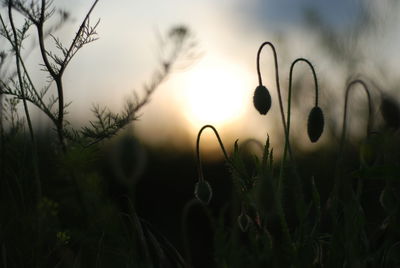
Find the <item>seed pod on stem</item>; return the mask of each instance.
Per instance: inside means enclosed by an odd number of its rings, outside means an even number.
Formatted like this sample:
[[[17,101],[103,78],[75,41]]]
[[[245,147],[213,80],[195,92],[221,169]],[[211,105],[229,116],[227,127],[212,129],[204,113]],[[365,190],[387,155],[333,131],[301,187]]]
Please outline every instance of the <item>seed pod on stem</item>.
[[[253,98],[253,102],[254,106],[260,114],[264,115],[267,114],[267,113],[271,107],[271,98],[270,94],[268,90],[265,86],[261,85],[260,85],[256,87]]]
[[[278,95],[280,110],[282,118],[282,123],[286,132],[285,118],[282,101],[279,80],[279,75],[277,55],[274,45],[270,42],[263,42],[259,48],[257,54],[256,62],[257,66],[257,72],[259,84],[256,88],[254,92],[253,99],[253,103],[258,112],[263,115],[267,114],[270,108],[272,103],[270,94],[267,88],[263,85],[261,73],[260,68],[260,58],[261,52],[264,46],[269,45],[272,50],[274,58],[275,67],[275,71],[276,85]]]
[[[292,83],[293,70],[295,65],[299,62],[304,62],[309,66],[313,76],[315,89],[315,102],[314,106],[311,110],[308,119],[307,126],[307,130],[310,141],[314,143],[319,139],[322,134],[324,127],[324,118],[323,114],[322,109],[318,106],[319,92],[318,82],[315,70],[313,66],[310,61],[304,58],[298,58],[293,61],[290,68],[289,79],[288,107],[287,126],[288,129],[287,134],[288,132],[287,142],[288,142],[290,130],[291,103]]]
[[[216,136],[223,153],[226,160],[227,161],[229,162],[229,158],[226,151],[218,132],[212,125],[205,125],[199,130],[196,142],[196,154],[197,160],[198,176],[199,180],[198,181],[195,185],[195,189],[194,194],[197,199],[205,204],[209,203],[212,197],[212,189],[209,183],[204,179],[201,160],[200,151],[200,138],[203,131],[207,128],[211,128]]]
[[[318,141],[318,140],[322,134],[324,127],[324,118],[323,113],[320,107],[318,106],[314,106],[310,112],[308,119],[307,128],[308,134],[310,141],[314,143]]]

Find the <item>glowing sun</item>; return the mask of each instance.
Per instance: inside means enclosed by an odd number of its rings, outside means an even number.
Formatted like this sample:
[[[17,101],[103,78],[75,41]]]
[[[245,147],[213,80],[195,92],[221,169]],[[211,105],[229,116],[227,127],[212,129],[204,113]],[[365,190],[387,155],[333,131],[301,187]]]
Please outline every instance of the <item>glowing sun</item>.
[[[194,126],[198,127],[199,125],[210,124],[221,125],[229,123],[237,119],[243,114],[245,106],[248,103],[247,98],[251,85],[248,73],[242,69],[234,65],[224,64],[199,66],[188,73],[184,85],[184,101],[186,117]]]

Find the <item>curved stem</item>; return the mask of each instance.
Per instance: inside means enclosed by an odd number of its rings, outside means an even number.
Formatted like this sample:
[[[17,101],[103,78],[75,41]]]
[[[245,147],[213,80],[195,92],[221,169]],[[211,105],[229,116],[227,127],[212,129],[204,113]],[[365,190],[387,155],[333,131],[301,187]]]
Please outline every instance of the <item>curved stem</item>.
[[[285,144],[287,143],[289,146],[289,151],[292,156],[290,146],[288,142],[288,128],[286,123],[281,93],[280,87],[279,76],[279,71],[277,55],[275,48],[272,43],[268,42],[263,42],[260,47],[257,54],[257,70],[259,82],[259,85],[262,85],[262,81],[260,69],[260,56],[262,49],[265,45],[269,45],[272,50],[274,58],[275,68],[275,72],[276,86],[281,116],[282,123],[284,131],[285,137]],[[285,161],[285,156],[284,154],[281,164],[280,170],[278,192],[277,196],[278,208],[278,212],[285,238],[290,248],[292,253],[296,251],[292,246],[291,238],[287,223],[286,218],[282,204],[282,191],[283,169]]]
[[[297,167],[292,152],[290,142],[290,131],[291,109],[292,85],[293,76],[293,72],[295,65],[299,62],[303,62],[307,64],[310,68],[313,76],[315,88],[315,106],[318,106],[318,99],[319,91],[317,78],[315,70],[311,62],[304,58],[298,58],[293,61],[290,68],[289,77],[288,99],[287,104],[288,102],[287,111],[287,119],[286,123],[287,129],[285,139],[285,143],[283,157],[283,162],[285,161],[288,151],[291,158],[293,164],[293,168],[295,175],[295,182],[297,191],[294,193],[298,195],[298,213],[301,218],[302,211],[304,211],[306,207],[302,190],[302,186],[300,177],[298,173]],[[278,189],[282,189],[283,180],[283,176],[279,183]],[[282,163],[280,172],[283,174],[283,165]]]
[[[295,65],[299,62],[303,62],[307,64],[310,68],[311,69],[314,81],[315,89],[315,106],[318,106],[318,101],[319,91],[318,82],[315,70],[311,62],[308,60],[304,58],[297,58],[297,59],[293,61],[290,68],[289,77],[288,101],[287,114],[287,133],[284,152],[284,160],[288,149],[291,156],[292,155],[291,150],[289,139],[290,129],[291,107],[292,84],[293,72]]]
[[[272,50],[274,58],[275,70],[276,87],[277,89],[279,104],[280,108],[281,118],[284,129],[285,137],[287,133],[287,128],[285,120],[285,116],[284,112],[282,99],[281,94],[279,78],[279,72],[277,55],[276,50],[274,46],[271,42],[265,42],[263,43],[262,43],[257,53],[257,74],[258,72],[259,85],[262,85],[262,80],[260,68],[260,55],[263,48],[266,45],[270,46]]]
[[[207,128],[211,128],[216,136],[223,153],[226,160],[227,161],[229,162],[229,158],[221,139],[218,132],[213,125],[204,125],[199,131],[197,136],[196,145],[197,165],[198,167],[199,181],[203,181],[204,180],[201,162],[200,149],[200,138],[203,131]]]
[[[342,132],[339,147],[339,154],[338,159],[336,165],[336,172],[333,190],[331,194],[330,200],[334,200],[336,195],[337,195],[342,181],[341,176],[339,173],[339,167],[341,166],[343,157],[344,145],[346,133],[347,110],[350,91],[356,83],[361,84],[366,94],[368,101],[368,112],[367,135],[369,135],[372,123],[371,122],[372,109],[370,93],[368,88],[364,81],[359,79],[357,79],[350,82],[346,87],[345,100],[343,119]],[[334,206],[336,204],[331,204]]]
[[[367,131],[367,135],[369,135],[371,131],[372,119],[372,111],[371,98],[369,90],[367,86],[363,80],[357,79],[352,81],[348,84],[348,85],[346,89],[344,110],[343,119],[342,131],[340,143],[340,150],[339,155],[341,155],[343,151],[344,144],[346,132],[347,111],[349,95],[350,91],[353,87],[353,85],[357,84],[357,83],[362,85],[365,92],[367,96],[368,102],[368,116]]]

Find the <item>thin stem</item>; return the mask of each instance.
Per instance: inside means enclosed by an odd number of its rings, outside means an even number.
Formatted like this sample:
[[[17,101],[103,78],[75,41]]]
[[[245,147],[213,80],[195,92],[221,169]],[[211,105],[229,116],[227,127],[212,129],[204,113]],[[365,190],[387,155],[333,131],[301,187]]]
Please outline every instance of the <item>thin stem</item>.
[[[41,110],[50,118],[52,122],[56,122],[56,119],[47,108],[43,101],[42,97],[37,91],[33,83],[28,71],[26,67],[23,59],[20,53],[18,53],[19,59],[19,61],[23,70],[25,76],[29,83],[31,89],[30,89],[36,96],[38,102],[28,96],[23,97],[17,94],[12,92],[6,84],[1,80],[0,81],[0,88],[3,87],[2,92],[7,95],[13,95],[21,99],[25,99],[30,102],[36,106]],[[9,40],[12,46],[14,46],[11,37],[6,30],[5,32],[7,40]],[[6,29],[6,25],[0,13],[0,22],[3,28]],[[3,89],[7,89],[7,91],[5,90]]]
[[[66,147],[65,143],[63,130],[64,116],[64,96],[62,80],[62,74],[53,67],[50,62],[47,56],[47,51],[44,42],[45,37],[44,36],[44,30],[43,30],[45,18],[46,0],[41,0],[41,13],[39,21],[34,22],[37,29],[40,51],[41,55],[45,66],[47,70],[56,83],[58,100],[58,113],[56,121],[56,127],[59,141],[63,152],[66,152]]]
[[[38,159],[36,143],[34,136],[32,123],[31,120],[27,104],[27,101],[25,93],[25,88],[24,81],[22,76],[21,65],[20,45],[18,38],[17,31],[14,22],[12,14],[12,3],[10,0],[8,3],[8,14],[10,23],[14,38],[13,43],[10,37],[10,41],[14,50],[16,63],[17,73],[21,95],[27,122],[28,124],[30,135],[32,147],[32,158],[36,188],[36,203],[40,202],[42,195],[42,189],[38,166]],[[37,236],[38,244],[37,249],[40,254],[42,243],[42,225],[40,219],[38,215],[37,222]],[[39,260],[36,265],[39,266]],[[22,36],[20,41],[22,44]]]
[[[44,42],[45,37],[44,36],[44,32],[43,28],[45,19],[45,9],[46,1],[42,0],[41,13],[41,17],[40,15],[39,21],[32,21],[35,25],[37,29],[39,46],[40,47],[40,51],[44,64],[52,78],[54,79],[58,76],[56,71],[50,63],[50,62],[47,56],[47,51]]]
[[[303,62],[307,64],[310,68],[311,69],[314,81],[315,89],[315,106],[318,106],[318,101],[319,91],[318,82],[315,70],[313,66],[310,61],[304,58],[297,58],[297,59],[293,61],[290,68],[289,77],[288,101],[287,114],[287,136],[285,140],[284,159],[285,159],[287,151],[288,149],[291,156],[292,155],[291,150],[289,139],[290,135],[290,128],[291,108],[292,85],[293,76],[293,72],[295,65],[299,62]]]
[[[27,103],[25,96],[25,91],[24,87],[23,82],[20,65],[20,50],[18,38],[12,14],[12,4],[10,0],[8,3],[8,13],[9,19],[13,34],[14,39],[12,43],[12,46],[15,53],[16,59],[16,63],[18,79],[20,87],[22,99],[23,104],[26,118],[28,125],[30,136],[32,143],[34,143],[34,137],[32,124],[28,108]]]
[[[260,56],[262,49],[265,45],[269,45],[272,50],[274,58],[275,70],[276,87],[277,91],[280,110],[282,123],[286,140],[285,144],[287,143],[289,150],[290,155],[292,156],[290,146],[288,142],[288,128],[286,123],[281,93],[279,75],[279,69],[277,55],[276,50],[274,46],[271,42],[264,42],[260,47],[257,54],[257,74],[258,72],[259,85],[262,85],[262,79],[260,69]],[[278,194],[277,198],[278,204],[278,212],[285,237],[290,248],[292,253],[295,253],[295,250],[292,245],[291,238],[286,220],[286,217],[282,205],[282,186],[281,188],[283,177],[283,168],[285,161],[285,155],[281,162],[279,181]]]
[[[54,117],[51,113],[47,108],[43,101],[42,97],[39,94],[35,87],[27,69],[25,65],[24,61],[21,56],[20,54],[20,62],[22,67],[24,71],[24,73],[30,85],[31,89],[31,91],[35,94],[37,99],[39,103],[38,103],[37,107],[41,109],[45,114],[49,116],[52,121],[54,121]]]
[[[198,167],[199,181],[203,181],[204,180],[202,168],[200,150],[200,138],[203,131],[204,130],[207,128],[208,128],[212,129],[217,138],[218,141],[224,155],[226,161],[230,162],[229,157],[226,151],[222,141],[217,130],[216,130],[214,126],[210,125],[206,125],[202,127],[198,133],[196,143],[196,147],[197,163]]]
[[[271,48],[273,52],[275,68],[276,87],[277,89],[279,103],[281,116],[282,122],[284,129],[285,134],[286,136],[287,129],[285,120],[285,116],[283,106],[280,87],[279,72],[278,62],[276,50],[274,46],[271,42],[264,42],[260,47],[257,53],[257,70],[259,82],[259,85],[262,85],[262,80],[260,68],[260,58],[261,52],[263,48],[265,45],[269,45]]]
[[[283,157],[281,162],[280,173],[280,181],[282,180],[284,163],[286,158],[286,146],[288,146],[290,156],[293,159],[290,147],[290,145],[288,142],[289,132],[288,127],[286,123],[283,105],[280,87],[279,72],[278,62],[276,50],[272,43],[268,42],[264,42],[260,47],[257,54],[257,71],[259,80],[259,84],[262,85],[262,79],[260,69],[260,56],[262,49],[265,45],[269,45],[271,48],[273,52],[274,58],[275,70],[276,86],[278,97],[281,116],[282,124],[284,129],[285,139],[285,148]]]
[[[346,89],[344,110],[343,119],[342,131],[340,143],[340,156],[342,155],[344,147],[344,143],[346,134],[347,126],[346,124],[347,120],[347,111],[349,95],[351,89],[355,87],[352,86],[356,84],[361,84],[366,94],[368,102],[368,114],[367,131],[367,135],[369,135],[371,131],[372,121],[372,103],[370,93],[368,88],[364,81],[359,79],[358,79],[351,81],[348,85]]]
[[[303,197],[301,180],[297,170],[297,166],[294,159],[291,148],[290,141],[291,103],[292,93],[292,88],[293,72],[295,65],[299,62],[303,62],[307,64],[311,69],[314,81],[315,89],[315,106],[318,106],[318,83],[316,73],[314,68],[310,61],[304,58],[298,58],[293,61],[290,68],[289,77],[288,99],[287,104],[288,102],[287,111],[287,130],[285,140],[284,152],[283,157],[283,161],[286,159],[287,151],[291,157],[291,161],[293,162],[293,167],[295,175],[296,180],[295,180],[298,191],[294,193],[298,195],[298,204],[300,211],[305,209],[304,195]],[[283,182],[280,181],[277,189],[281,189]],[[283,165],[281,165],[281,173],[283,173]],[[301,217],[303,216],[298,212]]]
[[[357,79],[350,82],[346,87],[345,100],[343,119],[342,132],[339,147],[339,154],[338,159],[336,165],[336,172],[333,190],[331,194],[330,200],[333,201],[338,192],[342,180],[340,180],[341,176],[339,173],[339,169],[342,163],[343,157],[344,146],[347,128],[346,124],[347,120],[347,113],[349,94],[351,90],[355,84],[361,84],[366,94],[368,102],[368,114],[367,133],[368,136],[371,130],[372,120],[372,104],[369,90],[367,86],[363,80]],[[334,202],[333,206],[337,205]]]
[[[36,143],[33,130],[32,122],[30,117],[29,110],[27,104],[27,100],[23,78],[22,79],[21,63],[22,61],[20,53],[20,47],[12,13],[12,5],[11,0],[8,4],[8,14],[11,27],[13,33],[14,41],[11,40],[11,36],[7,34],[7,37],[10,41],[12,46],[15,53],[15,57],[16,63],[17,73],[21,95],[25,113],[30,135],[32,147],[32,157],[34,172],[34,176],[36,184],[37,196],[37,203],[41,199],[42,193],[41,183],[39,173],[37,159],[37,152]],[[4,24],[3,19],[1,24],[5,25]]]
[[[56,124],[59,141],[63,152],[66,152],[66,146],[64,138],[64,129],[63,131],[64,123],[64,104],[63,89],[63,85],[61,76],[58,76],[56,80],[55,79],[56,83],[58,92],[58,104],[59,104],[57,120]]]
[[[65,69],[72,57],[71,55],[73,54],[72,52],[76,44],[80,37],[82,32],[85,27],[85,25],[88,20],[90,15],[94,9],[97,4],[99,0],[95,0],[90,9],[87,13],[81,25],[80,25],[79,29],[72,42],[65,56],[64,60],[61,65],[59,73],[62,74],[65,70]]]

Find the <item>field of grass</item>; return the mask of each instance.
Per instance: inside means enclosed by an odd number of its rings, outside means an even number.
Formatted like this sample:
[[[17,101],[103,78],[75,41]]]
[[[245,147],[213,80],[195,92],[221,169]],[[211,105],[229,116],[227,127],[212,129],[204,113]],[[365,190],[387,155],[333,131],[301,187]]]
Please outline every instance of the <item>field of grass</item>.
[[[16,267],[294,267],[400,267],[400,152],[399,148],[400,107],[396,100],[387,95],[366,79],[355,79],[347,83],[340,136],[313,152],[301,151],[290,133],[292,76],[296,65],[301,63],[310,69],[314,79],[315,102],[309,113],[307,131],[310,142],[318,142],[326,127],[324,108],[319,105],[318,80],[312,62],[301,57],[292,62],[289,75],[288,100],[282,100],[278,69],[278,58],[272,42],[262,43],[257,53],[257,72],[259,84],[254,91],[253,103],[260,116],[267,116],[272,105],[279,105],[284,138],[281,145],[283,153],[277,161],[267,136],[264,141],[251,140],[238,141],[228,149],[215,127],[207,124],[199,130],[194,154],[144,146],[132,133],[129,124],[135,124],[139,110],[150,101],[150,97],[166,78],[179,60],[193,54],[189,31],[181,25],[166,33],[165,40],[173,49],[166,55],[149,83],[145,85],[145,95],[128,101],[124,109],[116,114],[105,107],[94,106],[94,119],[82,128],[76,128],[65,120],[68,106],[63,99],[63,72],[79,50],[96,39],[96,25],[89,24],[89,17],[98,0],[94,2],[69,46],[63,46],[56,37],[44,34],[43,27],[47,17],[54,15],[50,6],[37,2],[31,6],[22,1],[6,1],[4,7],[8,15],[1,18],[2,37],[7,41],[11,52],[2,52],[0,59],[0,266],[5,268]],[[354,89],[364,90],[368,103],[367,124],[363,141],[348,142],[346,133],[350,98],[349,92]],[[37,86],[33,83],[21,52],[28,32],[32,27],[37,34],[44,70],[49,74],[49,84]],[[270,90],[263,85],[259,61],[264,48],[271,48],[275,61],[277,100],[271,98]],[[221,150],[222,162],[202,162],[201,137],[204,131],[212,131]],[[51,130],[37,130],[31,121],[29,105],[34,105],[47,116],[52,125]],[[27,20],[19,29],[14,24],[13,13],[24,16]],[[52,52],[41,41],[52,38],[57,50]]]

